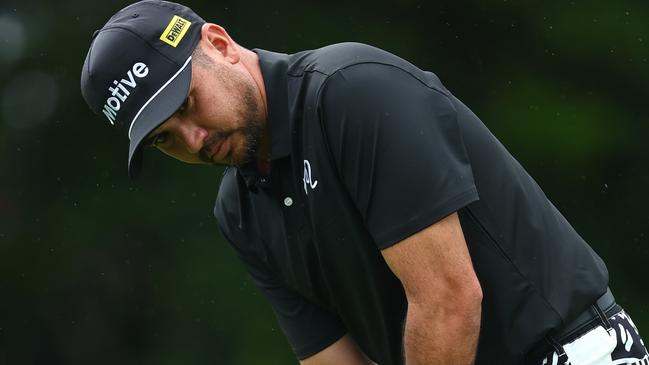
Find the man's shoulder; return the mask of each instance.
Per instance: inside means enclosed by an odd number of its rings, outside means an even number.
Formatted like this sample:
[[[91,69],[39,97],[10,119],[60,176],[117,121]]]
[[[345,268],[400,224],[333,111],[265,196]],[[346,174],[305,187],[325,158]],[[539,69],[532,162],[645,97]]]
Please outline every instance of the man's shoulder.
[[[310,72],[315,72],[324,75],[320,80],[318,91],[328,88],[338,92],[345,89],[349,82],[364,84],[375,82],[384,82],[391,83],[397,78],[407,79],[418,82],[447,96],[450,94],[437,75],[432,72],[423,70],[406,60],[387,51],[362,43],[347,42],[335,44],[313,50],[301,52],[291,55],[292,62],[287,74],[298,77]],[[370,93],[373,91],[369,87],[362,90]]]
[[[377,63],[391,65],[404,68],[410,68],[414,66],[405,60],[389,52],[367,44],[351,42],[344,42],[330,45],[317,49],[300,52],[292,55],[292,66],[289,70],[289,74],[297,76],[305,72],[318,72],[327,75],[331,75],[342,69],[357,65],[369,63]]]

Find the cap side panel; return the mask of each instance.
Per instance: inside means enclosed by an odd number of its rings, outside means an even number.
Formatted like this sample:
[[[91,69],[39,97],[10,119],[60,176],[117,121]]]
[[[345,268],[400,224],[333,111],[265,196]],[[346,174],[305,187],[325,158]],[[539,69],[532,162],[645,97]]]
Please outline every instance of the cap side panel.
[[[118,29],[127,31],[141,40],[146,46],[172,63],[176,64],[177,65],[176,61],[166,55],[159,50],[152,46],[148,40],[144,38],[140,35],[127,27],[116,25],[118,26],[114,26],[108,27],[102,30],[102,32],[107,31],[117,30]]]
[[[95,114],[99,115],[99,112],[91,106],[95,104],[92,102],[96,97],[94,91],[90,86],[89,88],[90,83],[89,78],[90,80],[93,76],[91,73],[90,62],[92,58],[92,45],[94,42],[94,38],[85,59],[82,67],[82,71],[80,79],[81,93],[86,103]]]

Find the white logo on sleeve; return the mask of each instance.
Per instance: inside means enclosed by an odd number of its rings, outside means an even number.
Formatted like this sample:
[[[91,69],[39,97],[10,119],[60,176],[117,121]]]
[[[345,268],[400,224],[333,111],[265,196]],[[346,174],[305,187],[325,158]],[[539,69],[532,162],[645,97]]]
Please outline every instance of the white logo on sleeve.
[[[310,163],[308,160],[304,160],[304,179],[303,177],[304,187],[305,192],[308,196],[308,189],[306,188],[310,187],[312,190],[316,188],[318,182],[317,180],[313,180],[312,172]]]

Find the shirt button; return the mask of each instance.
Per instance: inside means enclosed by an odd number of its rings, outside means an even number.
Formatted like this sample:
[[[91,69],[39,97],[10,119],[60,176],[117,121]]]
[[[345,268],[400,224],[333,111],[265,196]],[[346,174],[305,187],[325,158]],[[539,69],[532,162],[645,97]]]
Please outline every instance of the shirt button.
[[[290,197],[286,197],[284,200],[284,205],[288,207],[292,206],[293,202],[293,199]]]

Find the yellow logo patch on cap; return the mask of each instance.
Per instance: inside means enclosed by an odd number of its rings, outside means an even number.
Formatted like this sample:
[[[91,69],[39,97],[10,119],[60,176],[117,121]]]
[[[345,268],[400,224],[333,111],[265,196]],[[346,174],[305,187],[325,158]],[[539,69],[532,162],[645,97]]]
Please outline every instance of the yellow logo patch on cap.
[[[185,19],[178,16],[174,16],[160,37],[160,40],[172,46],[172,47],[176,47],[185,35],[191,24],[192,23]]]

